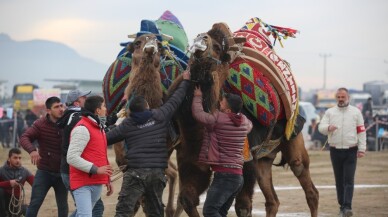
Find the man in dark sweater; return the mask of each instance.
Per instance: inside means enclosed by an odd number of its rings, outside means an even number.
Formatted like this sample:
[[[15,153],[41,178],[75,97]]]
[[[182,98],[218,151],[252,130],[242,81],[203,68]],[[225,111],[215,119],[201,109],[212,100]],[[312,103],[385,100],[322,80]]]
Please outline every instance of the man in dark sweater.
[[[187,71],[183,73],[183,80],[174,93],[167,101],[167,102],[158,109],[149,110],[148,102],[142,97],[138,96],[133,99],[130,104],[130,117],[126,118],[121,124],[107,133],[108,144],[112,144],[121,141],[125,139],[128,146],[126,157],[128,160],[127,170],[124,174],[123,182],[116,207],[116,217],[129,216],[133,216],[135,204],[141,196],[145,195],[146,207],[146,212],[148,216],[164,216],[162,200],[162,196],[167,180],[164,172],[167,167],[168,157],[168,153],[166,141],[167,130],[167,126],[173,115],[183,100],[185,96],[189,83],[190,73]]]
[[[35,121],[33,125],[24,132],[20,139],[21,146],[30,154],[32,164],[37,165],[38,170],[35,175],[35,179],[32,188],[30,205],[27,211],[26,217],[36,217],[49,189],[52,187],[54,188],[59,217],[67,217],[68,213],[68,205],[67,201],[68,193],[66,188],[62,181],[60,173],[61,151],[62,132],[61,131],[56,124],[56,121],[63,115],[64,109],[63,105],[58,97],[49,97],[45,103],[47,111],[47,115]],[[33,145],[33,141],[37,141],[39,145],[39,150]]]
[[[33,185],[34,177],[28,170],[21,165],[22,159],[21,150],[17,148],[13,148],[9,150],[8,159],[5,163],[3,167],[0,167],[0,216],[12,216],[9,210],[9,204],[13,193],[16,198],[19,198],[21,190],[21,186],[23,186],[26,181],[32,186]],[[17,215],[25,215],[25,207],[23,203],[20,211]],[[14,207],[16,212],[18,211],[18,207]]]

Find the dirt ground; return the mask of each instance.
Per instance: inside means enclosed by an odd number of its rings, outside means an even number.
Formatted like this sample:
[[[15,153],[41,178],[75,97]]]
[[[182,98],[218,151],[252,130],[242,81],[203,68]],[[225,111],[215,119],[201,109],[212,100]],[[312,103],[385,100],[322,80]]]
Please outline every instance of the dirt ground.
[[[388,216],[388,150],[381,152],[368,152],[365,158],[359,159],[356,174],[356,185],[354,194],[353,205],[354,216],[365,217],[365,216],[378,217]],[[337,216],[339,207],[338,209],[334,184],[334,178],[328,151],[309,150],[310,160],[311,161],[310,168],[312,179],[320,194],[319,207],[319,216]],[[273,178],[275,187],[281,204],[279,210],[278,216],[289,217],[298,217],[310,215],[303,191],[300,187],[298,180],[293,175],[291,171],[273,166]],[[57,210],[53,190],[50,190],[39,212],[39,217],[52,217],[57,216]],[[109,217],[114,215],[115,207],[117,200],[117,196],[121,186],[122,179],[114,182],[115,191],[113,195],[109,197],[105,195],[102,196],[105,206],[104,216]],[[265,216],[265,209],[264,205],[265,201],[257,185],[254,200],[254,207],[253,216]],[[35,166],[31,165],[29,155],[23,151],[23,165],[35,173],[36,169]],[[7,158],[8,150],[0,148],[0,161],[5,162]],[[31,188],[27,183],[25,188],[26,196],[26,203],[30,201]],[[115,167],[113,150],[109,149],[109,159],[111,163]],[[71,211],[74,210],[72,199],[69,195],[68,203]],[[202,214],[202,207],[205,196],[201,195],[201,203],[198,209]],[[236,216],[233,207],[228,216]],[[164,201],[167,202],[167,188],[165,188]],[[145,216],[140,212],[135,216],[140,217]],[[180,216],[187,216],[185,213]],[[104,189],[103,194],[107,191]]]

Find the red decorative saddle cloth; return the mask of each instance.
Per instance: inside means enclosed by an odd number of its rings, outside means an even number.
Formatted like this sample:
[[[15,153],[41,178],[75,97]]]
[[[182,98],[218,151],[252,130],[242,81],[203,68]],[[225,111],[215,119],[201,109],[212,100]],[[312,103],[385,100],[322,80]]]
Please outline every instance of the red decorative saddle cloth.
[[[235,41],[242,38],[246,40],[243,44],[236,44],[230,40],[231,44],[231,55],[234,59],[230,65],[229,70],[229,75],[224,90],[238,94],[243,98],[244,106],[263,126],[268,126],[273,122],[284,117],[288,120],[285,133],[286,138],[290,138],[298,111],[298,88],[288,63],[279,57],[273,49],[268,36],[272,34],[280,43],[281,37],[292,36],[297,31],[290,29],[273,26],[263,23],[259,18],[253,18],[247,22],[245,26],[234,33],[231,33],[227,25],[223,23],[216,24]]]

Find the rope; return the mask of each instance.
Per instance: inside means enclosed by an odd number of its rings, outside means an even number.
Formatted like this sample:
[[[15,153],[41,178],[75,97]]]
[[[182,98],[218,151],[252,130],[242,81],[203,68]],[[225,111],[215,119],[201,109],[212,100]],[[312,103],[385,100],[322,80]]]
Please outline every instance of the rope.
[[[114,169],[111,176],[109,177],[111,177],[111,181],[112,183],[123,177],[123,173],[121,172],[128,166],[126,165],[122,165],[118,167],[119,168]]]
[[[18,185],[12,188],[12,192],[11,199],[9,205],[9,211],[13,217],[13,215],[18,215],[22,210],[22,205],[24,204],[25,200],[25,193],[23,185],[19,183],[16,184]],[[19,187],[20,191],[18,199],[15,195],[15,188],[18,187]]]
[[[326,141],[322,147],[321,150],[322,152],[324,150],[328,142],[328,139],[326,139]]]

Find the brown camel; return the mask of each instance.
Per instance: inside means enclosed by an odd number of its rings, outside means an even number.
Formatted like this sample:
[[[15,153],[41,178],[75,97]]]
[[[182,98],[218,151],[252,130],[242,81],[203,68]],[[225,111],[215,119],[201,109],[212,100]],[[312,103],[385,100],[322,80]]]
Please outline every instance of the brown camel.
[[[197,162],[199,152],[203,133],[203,126],[199,125],[193,118],[191,114],[191,106],[194,86],[199,85],[203,92],[204,100],[203,104],[205,109],[210,112],[216,109],[222,87],[228,74],[228,62],[230,57],[227,53],[231,38],[218,25],[214,25],[212,29],[205,34],[199,35],[195,42],[194,47],[201,49],[195,51],[190,60],[190,65],[193,83],[189,89],[185,100],[182,104],[176,116],[181,133],[181,145],[177,147],[177,153],[178,169],[180,177],[180,192],[178,198],[178,202],[189,216],[194,217],[200,216],[196,208],[199,203],[199,195],[207,189],[210,182],[211,172],[208,166]],[[237,197],[235,207],[238,216],[251,216],[252,206],[252,200],[255,182],[257,181],[266,199],[266,208],[267,216],[276,216],[279,204],[277,196],[272,183],[272,174],[271,167],[277,153],[281,150],[282,156],[282,160],[278,165],[283,165],[288,164],[295,175],[298,179],[305,192],[307,201],[311,212],[311,216],[317,217],[318,201],[318,192],[311,180],[309,169],[309,158],[305,148],[301,132],[288,140],[284,138],[286,120],[282,119],[275,124],[272,130],[268,130],[268,128],[259,124],[249,113],[244,112],[254,122],[254,128],[248,137],[251,146],[261,145],[265,142],[276,140],[280,141],[280,145],[268,155],[258,159],[255,156],[254,160],[244,163],[244,188]],[[180,212],[174,215],[179,216]],[[174,89],[174,84],[170,89]]]
[[[132,54],[131,68],[128,85],[125,90],[124,97],[130,101],[132,96],[137,95],[143,96],[147,101],[151,109],[160,107],[163,102],[163,92],[161,87],[160,68],[160,58],[164,51],[161,45],[154,34],[145,34],[136,38],[127,48]],[[169,161],[168,166],[166,170],[166,174],[168,178],[169,190],[170,190],[168,202],[166,209],[166,216],[172,216],[175,210],[173,206],[175,186],[176,186],[177,172],[176,166],[173,162]],[[113,145],[116,157],[116,162],[120,168],[124,168],[120,166],[126,165],[124,141]],[[126,112],[122,112],[121,118],[123,118],[127,115]]]
[[[193,96],[193,91],[195,86],[200,86],[203,93],[203,101],[204,107],[207,112],[211,112],[217,109],[217,103],[220,97],[220,91],[228,71],[228,61],[231,59],[227,53],[228,47],[228,42],[221,30],[213,29],[206,33],[199,35],[195,41],[201,42],[206,42],[207,46],[212,48],[205,51],[196,50],[189,61],[192,83],[188,90],[186,97],[176,114],[176,118],[179,128],[181,136],[181,144],[176,147],[177,159],[180,182],[180,190],[178,198],[178,202],[189,216],[201,216],[196,209],[199,203],[199,195],[203,193],[209,186],[212,173],[208,165],[197,163],[198,156],[203,136],[203,126],[196,122],[193,117],[191,111],[191,107]],[[182,77],[178,77],[174,83],[169,90],[174,90]],[[175,217],[180,215],[178,208]],[[193,46],[199,47],[202,45],[198,44]]]

